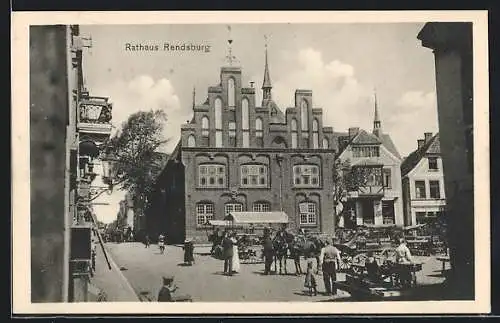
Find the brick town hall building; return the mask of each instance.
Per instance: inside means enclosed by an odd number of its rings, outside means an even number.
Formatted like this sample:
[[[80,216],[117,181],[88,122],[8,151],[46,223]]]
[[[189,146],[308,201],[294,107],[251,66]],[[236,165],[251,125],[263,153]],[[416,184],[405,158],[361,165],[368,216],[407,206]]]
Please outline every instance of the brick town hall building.
[[[242,69],[230,63],[220,69],[220,83],[208,88],[208,97],[202,105],[193,105],[193,117],[191,121],[181,126],[181,139],[168,161],[164,170],[158,179],[155,193],[151,198],[151,206],[146,215],[148,231],[153,237],[160,232],[165,232],[170,243],[182,241],[186,237],[192,237],[199,241],[207,240],[206,225],[208,220],[221,220],[232,211],[283,211],[288,215],[289,227],[333,233],[334,226],[332,186],[332,174],[337,146],[332,127],[323,127],[322,109],[313,107],[313,94],[311,90],[295,90],[295,106],[286,108],[284,114],[272,99],[272,86],[267,59],[266,47],[264,74],[262,89],[262,104],[257,106],[254,86],[247,87],[242,84]]]

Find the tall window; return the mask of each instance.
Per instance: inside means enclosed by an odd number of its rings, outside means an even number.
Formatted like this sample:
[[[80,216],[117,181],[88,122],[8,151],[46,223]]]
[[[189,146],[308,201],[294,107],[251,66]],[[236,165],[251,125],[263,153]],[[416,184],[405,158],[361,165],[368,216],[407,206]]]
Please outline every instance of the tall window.
[[[441,198],[440,197],[440,182],[438,181],[431,181],[433,180],[429,181],[430,194],[430,198],[437,199]]]
[[[425,199],[426,197],[425,181],[415,181],[415,188],[416,198],[421,199]]]
[[[194,135],[189,135],[188,138],[187,143],[188,141],[188,147],[194,147],[196,146],[196,142],[195,137]]]
[[[352,147],[353,157],[357,158],[362,157],[379,157],[380,155],[380,150],[378,146],[364,146],[362,147]]]
[[[395,222],[394,205],[394,201],[382,201],[382,208],[383,224],[394,224]]]
[[[308,129],[308,105],[306,101],[307,100],[302,100],[301,105],[301,128],[303,131],[307,131]]]
[[[256,118],[255,123],[256,139],[258,148],[259,147],[263,147],[263,123],[261,118],[259,116],[258,118]]]
[[[251,164],[249,165],[243,165],[240,167],[241,171],[241,187],[268,187],[268,166],[260,164]]]
[[[199,166],[199,173],[198,171],[199,185],[201,187],[209,187],[207,188],[214,187],[212,188],[226,187],[226,166],[217,164],[203,164]]]
[[[215,144],[216,147],[222,147],[222,102],[220,98],[215,99],[215,127],[216,131]]]
[[[303,225],[315,225],[316,223],[317,213],[316,204],[312,202],[303,202],[299,204],[299,210],[300,224]]]
[[[291,141],[292,148],[297,148],[298,144],[297,123],[296,119],[292,119],[291,122],[291,129],[292,143]]]
[[[293,167],[294,181],[294,186],[299,187],[319,187],[320,180],[319,167],[316,165],[297,165]]]
[[[255,202],[252,208],[253,212],[269,212],[270,210],[270,204],[267,202]]]
[[[204,116],[202,119],[202,146],[207,147],[209,146],[209,121],[208,117]]]
[[[209,220],[213,220],[214,214],[214,207],[213,203],[198,203],[196,206],[196,222],[198,226],[201,226],[206,224]]]
[[[314,119],[313,122],[313,147],[314,149],[318,149],[319,147],[319,136],[318,123],[317,119]]]
[[[235,82],[233,78],[229,78],[228,81],[228,107],[230,108],[234,108],[235,106]]]
[[[429,170],[433,171],[437,171],[439,169],[438,166],[438,161],[437,157],[428,157],[428,166]]]
[[[329,149],[329,142],[327,138],[323,138],[322,143],[323,149]]]
[[[392,184],[391,186],[392,181],[391,176],[391,169],[386,168],[384,169],[383,170],[383,186],[387,188],[391,188]]]
[[[224,207],[225,216],[231,215],[229,214],[232,212],[242,212],[243,210],[243,204],[239,203],[226,203]]]
[[[416,221],[417,223],[415,224],[423,224],[427,222],[426,219],[426,212],[416,212]]]
[[[232,121],[230,122],[229,123],[229,143],[231,147],[236,147],[236,122]]]
[[[247,98],[242,99],[242,120],[243,140],[243,145],[241,145],[245,148],[249,148],[249,103]]]
[[[309,146],[309,133],[307,132],[302,132],[302,148],[308,148]]]

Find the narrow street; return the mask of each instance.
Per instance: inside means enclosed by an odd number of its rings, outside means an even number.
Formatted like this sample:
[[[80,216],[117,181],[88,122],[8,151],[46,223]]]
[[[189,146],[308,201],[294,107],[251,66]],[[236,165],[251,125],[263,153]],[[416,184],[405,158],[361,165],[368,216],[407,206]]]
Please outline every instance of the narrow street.
[[[264,264],[242,264],[240,273],[230,277],[222,275],[223,267],[223,262],[203,253],[208,253],[209,248],[201,248],[195,249],[195,257],[196,263],[191,267],[183,265],[183,251],[181,247],[173,246],[167,246],[165,254],[161,255],[157,246],[152,244],[149,249],[140,243],[108,243],[106,246],[117,265],[137,294],[147,295],[151,301],[155,301],[162,282],[162,275],[174,275],[176,284],[179,288],[178,294],[188,294],[192,296],[194,302],[220,302],[297,301],[301,302],[314,301],[327,301],[332,298],[320,294],[324,291],[324,287],[321,275],[316,276],[318,284],[318,296],[309,296],[304,294],[304,276],[286,275],[262,275]],[[423,270],[416,275],[420,285],[440,284],[443,280],[439,272],[441,264],[433,258],[426,257]],[[349,293],[339,292],[340,296],[336,300],[349,301]],[[288,260],[288,270],[293,272],[293,260]],[[345,274],[340,273],[337,280],[344,280]],[[303,260],[303,270],[306,262]],[[428,295],[429,300],[434,296]]]

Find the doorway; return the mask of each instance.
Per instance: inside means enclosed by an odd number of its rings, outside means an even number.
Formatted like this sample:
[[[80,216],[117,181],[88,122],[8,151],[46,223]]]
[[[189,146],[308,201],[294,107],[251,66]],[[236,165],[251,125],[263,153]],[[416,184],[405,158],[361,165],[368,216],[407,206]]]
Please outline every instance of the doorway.
[[[368,199],[364,200],[361,200],[363,224],[374,224],[374,210],[373,201]]]

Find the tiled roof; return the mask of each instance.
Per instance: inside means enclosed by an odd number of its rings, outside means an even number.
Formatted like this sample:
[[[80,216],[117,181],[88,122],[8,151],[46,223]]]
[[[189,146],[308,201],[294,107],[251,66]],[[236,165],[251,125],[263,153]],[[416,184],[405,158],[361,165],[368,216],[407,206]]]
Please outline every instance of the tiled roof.
[[[389,150],[393,154],[398,158],[401,159],[401,157],[398,151],[391,138],[389,134],[382,134],[380,138],[362,129],[361,129],[356,136],[350,139],[349,137],[349,133],[345,132],[334,132],[334,136],[338,139],[337,140],[339,147],[339,154],[345,149],[352,143],[357,144],[381,144]]]
[[[420,161],[423,157],[427,155],[431,155],[440,154],[440,148],[439,133],[436,133],[432,138],[419,149],[416,150],[409,154],[407,158],[402,162],[401,167],[401,175],[404,176],[410,172]]]
[[[351,142],[353,144],[380,144],[381,142],[378,137],[365,131],[366,130],[361,129]]]
[[[401,159],[401,157],[399,153],[390,136],[391,135],[386,134],[382,134],[380,138],[381,140],[383,145],[393,154],[398,158]]]

